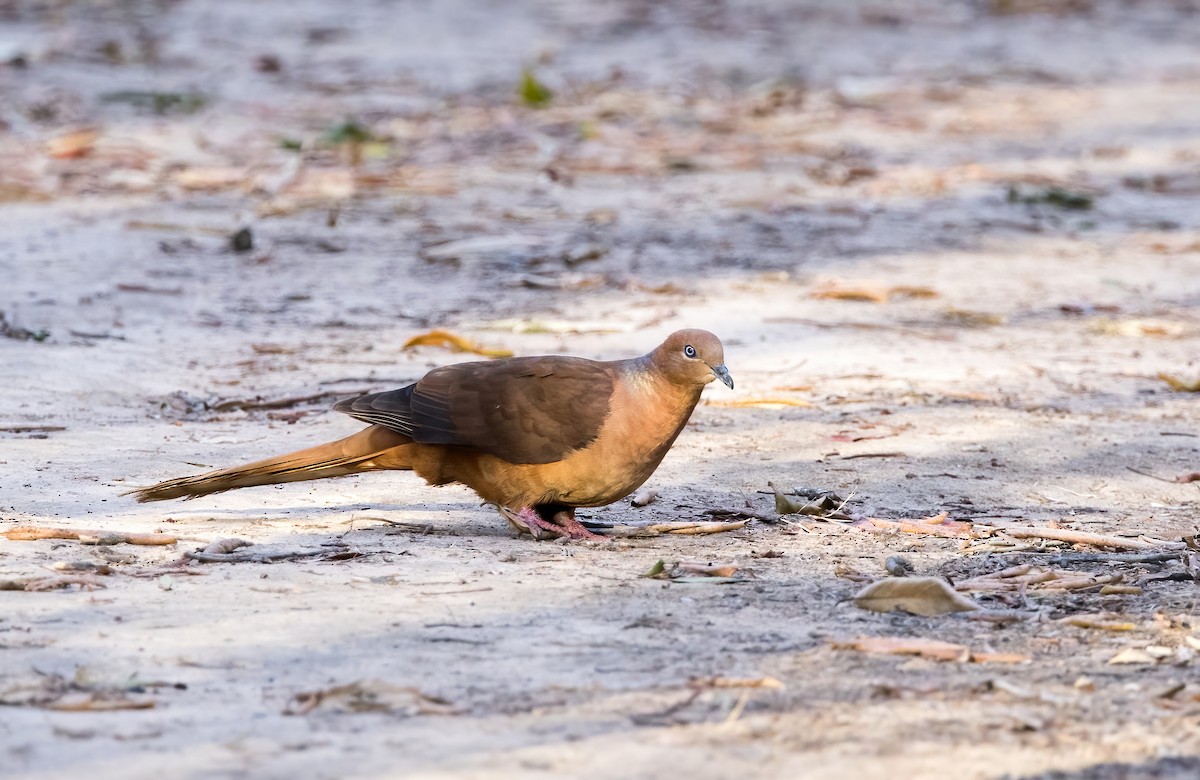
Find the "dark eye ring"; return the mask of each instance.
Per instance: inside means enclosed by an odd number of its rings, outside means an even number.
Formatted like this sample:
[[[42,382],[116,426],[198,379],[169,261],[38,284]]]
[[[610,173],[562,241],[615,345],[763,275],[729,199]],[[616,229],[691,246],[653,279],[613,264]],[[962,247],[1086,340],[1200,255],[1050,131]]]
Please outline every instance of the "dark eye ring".
[[[686,357],[690,358],[694,358],[698,355],[694,347],[690,345],[686,345],[683,350]]]

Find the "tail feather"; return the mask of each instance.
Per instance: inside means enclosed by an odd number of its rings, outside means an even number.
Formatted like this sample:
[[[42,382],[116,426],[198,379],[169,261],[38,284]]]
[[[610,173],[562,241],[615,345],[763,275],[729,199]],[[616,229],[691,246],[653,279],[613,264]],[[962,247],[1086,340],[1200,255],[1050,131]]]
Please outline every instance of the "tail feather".
[[[334,477],[380,468],[395,469],[409,468],[403,445],[411,444],[411,439],[381,426],[373,426],[344,439],[235,467],[165,481],[152,486],[129,491],[140,502],[196,497],[246,487]]]

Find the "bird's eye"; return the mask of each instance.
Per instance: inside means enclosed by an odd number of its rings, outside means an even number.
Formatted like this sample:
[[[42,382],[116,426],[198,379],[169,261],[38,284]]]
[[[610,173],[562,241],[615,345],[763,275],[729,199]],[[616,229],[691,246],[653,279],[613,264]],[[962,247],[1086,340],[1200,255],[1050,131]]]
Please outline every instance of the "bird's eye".
[[[698,355],[694,347],[690,345],[686,345],[683,350],[686,357],[690,358],[694,358]]]

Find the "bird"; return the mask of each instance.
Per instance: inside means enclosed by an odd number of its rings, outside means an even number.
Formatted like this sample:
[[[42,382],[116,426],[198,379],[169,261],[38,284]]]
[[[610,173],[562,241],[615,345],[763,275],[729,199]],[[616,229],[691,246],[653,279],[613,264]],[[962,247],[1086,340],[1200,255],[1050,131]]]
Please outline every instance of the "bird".
[[[411,470],[431,485],[464,484],[519,529],[537,538],[601,539],[575,519],[576,508],[605,506],[631,494],[651,476],[687,423],[706,385],[717,379],[732,390],[735,384],[726,366],[720,338],[702,329],[677,330],[648,354],[624,360],[600,361],[561,355],[518,357],[460,363],[435,368],[407,387],[340,400],[332,408],[370,426],[343,439],[243,465],[174,479],[130,491],[139,502],[197,497],[239,488],[335,477],[376,470]]]

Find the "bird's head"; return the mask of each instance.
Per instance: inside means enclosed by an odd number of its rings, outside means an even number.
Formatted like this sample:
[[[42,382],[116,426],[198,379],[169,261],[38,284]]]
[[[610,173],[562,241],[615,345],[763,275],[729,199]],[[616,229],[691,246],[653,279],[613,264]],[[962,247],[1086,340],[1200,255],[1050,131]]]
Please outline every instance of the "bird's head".
[[[697,329],[685,329],[672,334],[650,356],[655,368],[674,382],[681,385],[704,385],[718,378],[732,390],[734,382],[724,364],[723,346],[716,336],[706,331]]]

